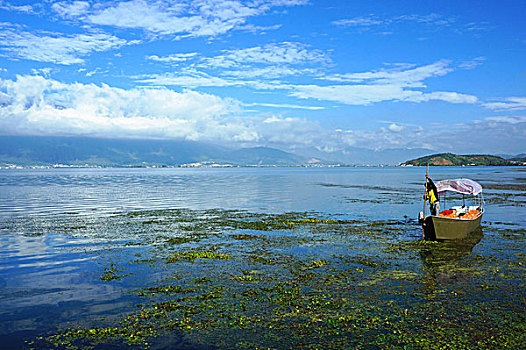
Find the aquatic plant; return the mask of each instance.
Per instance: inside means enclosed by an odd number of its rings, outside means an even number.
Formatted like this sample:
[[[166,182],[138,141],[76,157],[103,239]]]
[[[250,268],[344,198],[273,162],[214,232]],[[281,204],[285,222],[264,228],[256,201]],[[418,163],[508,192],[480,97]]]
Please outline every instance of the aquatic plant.
[[[447,243],[420,241],[418,227],[410,222],[393,220],[372,222],[332,218],[312,213],[258,214],[236,211],[209,211],[165,210],[134,212],[108,218],[100,227],[128,233],[136,244],[126,245],[130,240],[121,238],[122,244],[109,254],[116,261],[103,268],[102,279],[107,283],[114,283],[128,275],[121,267],[128,260],[135,276],[156,276],[129,291],[142,300],[109,326],[80,327],[65,329],[37,339],[33,345],[40,348],[71,348],[132,346],[147,348],[151,345],[162,346],[166,336],[176,334],[197,346],[227,349],[342,349],[346,348],[395,349],[518,349],[526,342],[524,240],[524,227],[500,224],[484,227],[483,241]]]

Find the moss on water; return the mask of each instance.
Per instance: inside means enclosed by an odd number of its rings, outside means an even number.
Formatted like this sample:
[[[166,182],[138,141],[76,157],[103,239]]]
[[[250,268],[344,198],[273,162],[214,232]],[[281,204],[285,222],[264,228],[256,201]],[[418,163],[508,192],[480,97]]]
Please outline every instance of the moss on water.
[[[526,298],[524,256],[525,235],[522,227],[510,225],[489,225],[473,240],[450,243],[419,241],[419,226],[407,221],[383,221],[371,222],[333,218],[313,213],[257,214],[239,211],[219,211],[164,210],[135,212],[114,216],[96,224],[102,229],[115,231],[115,236],[131,235],[136,245],[126,246],[129,236],[122,237],[122,248],[108,255],[114,261],[104,268],[105,283],[112,283],[125,276],[123,261],[131,261],[135,275],[156,276],[130,291],[143,301],[137,306],[131,306],[125,316],[110,327],[102,327],[94,323],[93,327],[66,329],[36,340],[34,347],[71,349],[91,347],[170,347],[167,336],[176,334],[198,347],[226,349],[424,349],[518,349],[526,343]],[[146,250],[137,256],[140,247]]]
[[[220,253],[209,249],[204,250],[198,250],[184,251],[171,254],[166,260],[166,263],[173,263],[178,262],[182,260],[193,262],[198,259],[210,259],[229,260],[230,258],[229,254]]]
[[[109,267],[105,267],[102,275],[99,280],[108,281],[120,280],[126,277],[133,275],[131,274],[133,273],[123,274],[124,270],[118,268],[113,264],[112,263]]]

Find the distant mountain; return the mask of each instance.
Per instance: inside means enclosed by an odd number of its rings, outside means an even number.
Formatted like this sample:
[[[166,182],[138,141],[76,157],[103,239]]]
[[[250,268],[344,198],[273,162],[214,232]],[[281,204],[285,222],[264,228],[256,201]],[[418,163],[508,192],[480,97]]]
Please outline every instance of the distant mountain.
[[[295,152],[305,157],[313,157],[342,164],[365,165],[397,165],[406,160],[413,158],[431,154],[433,152],[428,149],[418,148],[392,149],[374,150],[365,148],[353,147],[348,147],[343,150],[334,152],[324,152],[314,148],[298,150]]]
[[[505,154],[496,154],[496,155],[501,157],[505,159],[512,160],[525,160],[526,158],[526,153],[522,153],[520,154],[515,155]]]
[[[415,166],[425,166],[428,164],[434,166],[466,166],[470,165],[479,166],[500,166],[517,165],[517,161],[507,160],[499,156],[487,155],[457,155],[450,153],[442,153],[440,154],[435,154],[407,161],[401,164],[406,166],[410,165]]]
[[[494,154],[497,156],[501,157],[505,159],[510,159],[514,157],[513,155],[500,153],[501,154]]]
[[[292,165],[307,164],[309,159],[276,149],[265,147],[256,147],[254,148],[245,148],[231,152],[230,156],[237,161],[238,164],[251,165]]]
[[[283,165],[287,166],[307,164],[310,159],[279,150],[265,147],[234,149],[204,143],[185,141],[108,139],[69,137],[0,136],[0,163],[12,163],[20,165],[51,165],[55,164],[78,165],[129,166],[165,165],[169,166],[196,163],[211,163],[241,165]]]
[[[269,147],[259,147],[235,149],[208,143],[185,141],[157,140],[111,139],[75,137],[0,136],[0,165],[13,164],[25,166],[62,164],[66,165],[115,166],[175,166],[187,164],[217,164],[271,166],[296,166],[310,164],[375,165],[396,165],[408,159],[414,159],[403,164],[410,165],[444,165],[513,165],[526,163],[526,159],[516,156],[509,161],[500,157],[487,155],[469,155],[459,156],[449,153],[437,154],[429,156],[432,152],[427,149],[416,148],[412,149],[387,149],[379,151],[364,148],[350,147],[336,152],[322,151],[315,148],[296,150],[292,153]]]
[[[526,163],[526,153],[522,153],[514,156],[508,159],[518,162],[523,164]]]

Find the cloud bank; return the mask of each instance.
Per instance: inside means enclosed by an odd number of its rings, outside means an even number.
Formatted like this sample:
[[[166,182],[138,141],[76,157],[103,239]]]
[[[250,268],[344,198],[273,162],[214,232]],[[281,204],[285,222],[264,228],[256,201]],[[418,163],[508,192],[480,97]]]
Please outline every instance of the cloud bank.
[[[92,84],[65,84],[38,76],[18,76],[15,81],[7,80],[1,81],[0,104],[0,127],[5,133],[49,135],[76,135],[109,137],[176,138],[194,140],[207,139],[243,139],[245,131],[234,125],[222,124],[221,117],[232,113],[238,109],[238,102],[232,99],[222,99],[216,96],[189,91],[179,93],[164,88],[154,89],[133,89],[127,90],[116,88],[103,84],[99,86]]]
[[[30,135],[90,136],[94,137],[172,139],[221,143],[233,146],[270,146],[292,151],[304,149],[315,149],[325,152],[343,152],[351,146],[378,149],[404,147],[423,147],[439,150],[449,150],[455,143],[455,139],[470,134],[465,147],[475,147],[483,152],[484,147],[502,147],[503,137],[511,144],[520,142],[526,138],[526,118],[509,116],[492,117],[472,123],[445,125],[423,128],[419,126],[388,121],[388,126],[369,131],[355,130],[327,129],[316,122],[300,118],[266,114],[254,115],[242,109],[247,106],[237,100],[189,90],[178,92],[165,88],[133,88],[128,90],[105,85],[85,84],[77,83],[67,84],[40,76],[17,76],[17,80],[0,80],[0,128],[3,134]]]

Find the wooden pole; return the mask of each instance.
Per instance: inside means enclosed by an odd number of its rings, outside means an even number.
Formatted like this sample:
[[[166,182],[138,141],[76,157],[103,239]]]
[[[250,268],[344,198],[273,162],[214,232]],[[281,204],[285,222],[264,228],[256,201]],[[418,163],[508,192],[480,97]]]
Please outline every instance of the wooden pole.
[[[424,240],[424,226],[426,215],[426,208],[427,192],[428,174],[429,167],[429,163],[428,162],[426,169],[426,178],[424,194],[423,213],[423,220],[424,220],[422,224],[422,240]]]

